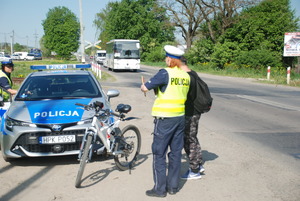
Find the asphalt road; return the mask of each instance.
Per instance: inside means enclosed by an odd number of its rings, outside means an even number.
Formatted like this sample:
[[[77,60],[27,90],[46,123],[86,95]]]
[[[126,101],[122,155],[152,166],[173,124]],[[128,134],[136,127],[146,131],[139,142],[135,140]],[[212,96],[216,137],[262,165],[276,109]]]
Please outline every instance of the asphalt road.
[[[210,87],[214,100],[212,110],[201,117],[200,124],[199,137],[202,147],[206,171],[200,180],[180,181],[180,191],[175,195],[169,195],[161,200],[183,201],[181,200],[234,201],[300,201],[300,190],[299,130],[299,97],[300,90],[297,88],[260,84],[250,79],[229,78],[200,74]],[[98,199],[111,201],[156,200],[145,195],[145,191],[153,187],[151,146],[152,140],[153,120],[150,114],[152,105],[155,98],[151,90],[146,97],[140,91],[141,74],[148,80],[159,68],[142,67],[142,71],[134,72],[110,72],[118,81],[107,81],[102,83],[104,89],[118,89],[121,93],[119,97],[110,100],[113,107],[120,103],[126,103],[132,105],[132,110],[128,115],[140,117],[140,119],[127,122],[136,125],[140,129],[142,136],[142,146],[140,156],[132,171],[119,172],[116,168],[112,158],[99,157],[87,166],[83,176],[84,180],[81,188],[77,189],[74,187],[75,179],[79,165],[75,156],[25,159],[9,164],[0,157],[0,200],[29,200],[60,200],[69,201]],[[185,172],[188,167],[185,155],[183,155],[181,173]]]
[[[266,84],[262,84],[252,79],[244,79],[209,75],[200,73],[199,75],[206,81],[210,88],[214,100],[212,110],[208,113],[202,115],[201,124],[215,132],[221,133],[225,135],[229,135],[240,140],[246,141],[251,144],[253,143],[267,150],[268,157],[278,157],[281,153],[283,156],[282,160],[293,166],[300,171],[300,88]],[[140,88],[140,76],[144,76],[146,81],[157,72],[159,68],[156,68],[143,66],[141,70],[136,73],[125,71],[111,73],[119,80],[117,86]],[[110,86],[116,86],[115,84],[106,84]]]

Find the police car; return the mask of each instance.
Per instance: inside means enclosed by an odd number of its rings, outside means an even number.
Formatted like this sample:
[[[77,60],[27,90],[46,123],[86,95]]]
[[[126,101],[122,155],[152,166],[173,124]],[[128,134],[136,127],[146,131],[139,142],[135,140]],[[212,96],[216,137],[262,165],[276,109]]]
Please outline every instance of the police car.
[[[29,74],[20,87],[10,106],[1,119],[1,135],[0,139],[3,158],[7,161],[17,158],[24,157],[33,157],[56,156],[78,154],[82,139],[86,128],[90,126],[93,115],[93,111],[85,111],[80,107],[75,105],[75,103],[89,104],[95,101],[103,101],[105,109],[110,109],[109,99],[119,95],[119,91],[115,90],[110,90],[105,94],[100,84],[91,72],[86,70],[92,66],[89,64],[69,64],[61,65],[31,66],[31,69],[39,71]],[[71,70],[67,68],[80,68]]]

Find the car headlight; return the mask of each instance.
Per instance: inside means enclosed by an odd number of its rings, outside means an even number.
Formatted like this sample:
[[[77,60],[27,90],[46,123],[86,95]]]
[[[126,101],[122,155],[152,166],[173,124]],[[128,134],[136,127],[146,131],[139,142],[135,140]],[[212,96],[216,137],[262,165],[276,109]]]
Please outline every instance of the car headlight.
[[[5,120],[5,125],[7,130],[8,129],[10,131],[12,131],[14,126],[30,127],[36,127],[36,125],[31,123],[24,122],[15,120],[11,118],[7,117]]]

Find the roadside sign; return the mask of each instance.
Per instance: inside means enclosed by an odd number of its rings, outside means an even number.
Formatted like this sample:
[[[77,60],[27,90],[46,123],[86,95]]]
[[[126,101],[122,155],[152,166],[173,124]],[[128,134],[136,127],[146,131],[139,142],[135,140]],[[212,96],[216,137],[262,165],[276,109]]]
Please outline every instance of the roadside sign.
[[[300,56],[300,32],[288,32],[290,33],[285,33],[284,40],[284,51],[283,56],[286,57],[293,57]]]
[[[85,41],[89,44],[84,48],[87,49],[94,46],[94,47],[98,47],[96,48],[101,49],[101,47],[96,44],[98,44],[102,41],[100,40],[92,44],[91,42],[87,41]]]

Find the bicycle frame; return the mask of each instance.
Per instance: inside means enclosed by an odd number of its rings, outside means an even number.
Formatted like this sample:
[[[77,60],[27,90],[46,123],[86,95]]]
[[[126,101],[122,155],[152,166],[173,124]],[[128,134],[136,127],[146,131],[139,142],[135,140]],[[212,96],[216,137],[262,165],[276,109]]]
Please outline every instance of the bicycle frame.
[[[115,122],[109,123],[105,123],[104,121],[100,121],[97,117],[97,115],[94,115],[91,125],[86,131],[83,139],[84,141],[86,140],[88,135],[92,135],[93,137],[92,143],[91,146],[96,143],[96,136],[99,136],[100,139],[106,149],[108,154],[116,155],[119,154],[124,154],[124,152],[123,151],[119,151],[115,152],[113,151],[115,147],[115,137],[111,132],[114,128],[118,128],[120,121],[121,121],[119,117]],[[89,160],[91,159],[92,155],[92,150],[89,154]],[[82,152],[82,151],[79,152],[78,158],[81,158]],[[81,145],[80,151],[83,148],[84,144],[83,142]]]

